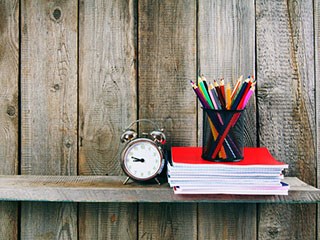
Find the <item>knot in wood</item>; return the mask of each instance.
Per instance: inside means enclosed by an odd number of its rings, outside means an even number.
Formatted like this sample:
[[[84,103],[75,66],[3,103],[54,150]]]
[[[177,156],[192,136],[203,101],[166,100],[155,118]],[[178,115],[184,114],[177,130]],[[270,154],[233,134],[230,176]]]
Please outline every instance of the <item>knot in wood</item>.
[[[59,90],[60,88],[59,84],[56,84],[53,86],[55,90]]]
[[[16,111],[14,106],[8,106],[7,109],[7,114],[12,117],[13,116],[15,115]]]
[[[111,217],[111,221],[112,223],[117,221],[117,217],[114,213]]]
[[[279,229],[276,227],[269,227],[268,230],[269,237],[270,235],[273,239],[274,238],[279,234]]]
[[[61,20],[62,16],[62,12],[60,8],[58,7],[57,7],[53,9],[51,16],[52,19],[57,22]]]
[[[67,141],[65,144],[66,147],[69,148],[73,145],[72,144],[70,141]]]

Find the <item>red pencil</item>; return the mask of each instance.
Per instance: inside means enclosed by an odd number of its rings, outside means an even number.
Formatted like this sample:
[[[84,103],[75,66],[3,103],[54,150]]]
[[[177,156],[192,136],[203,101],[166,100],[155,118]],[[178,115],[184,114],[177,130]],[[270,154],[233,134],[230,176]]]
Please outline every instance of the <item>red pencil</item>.
[[[222,97],[225,103],[225,92],[224,79],[222,79],[224,78],[220,79],[220,88]]]

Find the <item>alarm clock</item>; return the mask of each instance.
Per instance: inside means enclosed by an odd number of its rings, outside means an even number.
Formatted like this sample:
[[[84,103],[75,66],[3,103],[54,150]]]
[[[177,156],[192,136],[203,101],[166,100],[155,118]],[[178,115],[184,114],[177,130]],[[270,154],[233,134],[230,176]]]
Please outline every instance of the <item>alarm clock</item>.
[[[164,153],[162,147],[166,143],[166,138],[162,128],[161,130],[156,123],[150,120],[146,119],[141,119],[133,122],[125,129],[120,139],[122,143],[126,143],[121,153],[120,158],[121,166],[123,170],[128,177],[123,184],[127,183],[129,179],[136,181],[142,182],[154,179],[159,185],[160,183],[157,177],[162,171],[165,163]],[[153,125],[154,129],[149,133],[143,133],[141,138],[135,130],[130,127],[139,122],[146,122]]]

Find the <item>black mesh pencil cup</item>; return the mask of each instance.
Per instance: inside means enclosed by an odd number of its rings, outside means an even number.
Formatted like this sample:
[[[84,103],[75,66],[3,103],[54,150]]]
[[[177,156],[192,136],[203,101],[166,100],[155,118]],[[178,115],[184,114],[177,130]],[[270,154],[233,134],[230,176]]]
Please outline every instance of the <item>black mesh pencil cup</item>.
[[[244,110],[219,110],[207,109],[203,108],[203,130],[202,153],[202,158],[206,160],[212,161],[225,162],[232,162],[239,161],[243,159],[244,138]]]

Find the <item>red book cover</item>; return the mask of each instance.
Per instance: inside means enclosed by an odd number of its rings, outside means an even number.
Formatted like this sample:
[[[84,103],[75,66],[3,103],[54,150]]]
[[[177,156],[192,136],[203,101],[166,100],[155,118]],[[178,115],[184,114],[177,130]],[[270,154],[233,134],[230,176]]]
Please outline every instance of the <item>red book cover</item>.
[[[275,159],[270,153],[268,149],[264,147],[257,148],[253,147],[244,147],[244,159],[240,161],[236,162],[217,162],[205,160],[201,158],[202,152],[202,147],[172,147],[172,160],[173,166],[178,165],[184,164],[191,165],[216,165],[239,166],[252,166],[259,167],[259,166],[263,167],[268,166],[268,167],[275,166],[279,166],[284,168],[288,168],[288,165]]]

